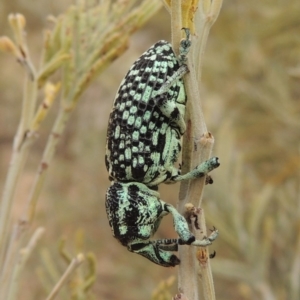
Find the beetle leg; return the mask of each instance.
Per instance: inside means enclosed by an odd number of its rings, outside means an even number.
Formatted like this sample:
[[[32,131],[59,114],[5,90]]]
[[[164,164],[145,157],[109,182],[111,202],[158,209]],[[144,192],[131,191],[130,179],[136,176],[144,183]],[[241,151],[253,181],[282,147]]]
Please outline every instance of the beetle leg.
[[[216,168],[220,165],[217,157],[213,157],[204,162],[199,165],[191,171],[183,175],[176,175],[170,180],[177,181],[188,180],[202,177],[206,176],[208,173]]]
[[[155,241],[149,241],[147,242],[141,241],[137,242],[135,242],[128,245],[128,250],[132,252],[136,253],[145,257],[151,261],[161,266],[168,267],[173,267],[179,264],[181,262],[180,261],[177,257],[177,256],[164,249],[163,248],[159,242]]]

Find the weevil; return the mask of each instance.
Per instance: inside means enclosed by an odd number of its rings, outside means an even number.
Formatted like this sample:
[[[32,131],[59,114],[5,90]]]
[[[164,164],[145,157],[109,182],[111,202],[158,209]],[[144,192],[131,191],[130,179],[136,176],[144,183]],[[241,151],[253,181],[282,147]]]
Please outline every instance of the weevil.
[[[170,43],[162,40],[150,47],[132,66],[121,83],[115,98],[109,120],[107,137],[105,161],[111,183],[106,194],[106,209],[109,221],[114,237],[130,251],[141,255],[155,263],[165,267],[176,266],[181,262],[172,252],[178,250],[178,245],[182,244],[204,246],[210,245],[217,235],[217,231],[200,241],[195,239],[194,235],[190,232],[186,219],[171,205],[161,200],[158,191],[158,184],[163,183],[172,183],[183,180],[193,179],[205,176],[211,171],[219,166],[218,157],[213,157],[199,165],[188,173],[183,175],[174,165],[177,160],[181,150],[181,138],[186,129],[184,118],[187,97],[182,77],[188,72],[186,57],[191,45],[189,29],[185,29],[186,38],[181,41],[178,58],[175,54]],[[178,239],[149,240],[157,230],[163,217],[170,213],[173,215],[174,229],[180,235]]]

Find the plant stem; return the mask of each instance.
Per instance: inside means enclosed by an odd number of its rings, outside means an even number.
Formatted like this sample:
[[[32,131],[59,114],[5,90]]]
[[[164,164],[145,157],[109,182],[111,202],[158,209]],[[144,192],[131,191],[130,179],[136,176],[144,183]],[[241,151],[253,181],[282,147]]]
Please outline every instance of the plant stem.
[[[0,265],[4,265],[4,259],[6,251],[5,243],[6,243],[11,222],[10,217],[15,193],[18,182],[26,161],[31,143],[35,140],[35,135],[29,136],[26,133],[29,128],[29,118],[32,114],[33,105],[36,101],[37,91],[37,85],[36,80],[32,81],[28,74],[25,80],[23,104],[20,123],[14,140],[12,157],[10,163],[10,165],[4,187],[2,200],[0,210]],[[28,110],[28,106],[32,108]]]
[[[10,281],[10,286],[8,292],[7,300],[14,300],[16,297],[16,293],[17,295],[18,287],[17,289],[19,277],[23,269],[23,268],[36,245],[38,240],[40,239],[45,230],[44,228],[40,227],[35,230],[35,231],[31,237],[29,242],[27,246],[19,251],[16,259],[14,268],[11,270],[13,270],[12,277]]]
[[[188,56],[188,67],[190,72],[184,76],[184,81],[187,97],[186,114],[185,118],[187,126],[186,132],[183,138],[182,161],[182,172],[186,173],[196,166],[210,157],[214,141],[213,136],[208,132],[204,119],[199,88],[199,81],[201,77],[201,70],[204,51],[210,28],[215,21],[219,13],[222,4],[222,0],[213,1],[207,0],[201,0],[199,4],[198,10],[195,17],[195,26],[198,39],[193,39],[191,50]],[[179,266],[178,281],[178,288],[181,293],[190,300],[198,300],[198,266],[195,254],[195,248],[187,246],[179,246],[179,257],[181,262]],[[205,183],[205,177],[188,182],[182,182],[180,187],[178,209],[181,214],[185,214],[185,206],[187,202],[191,202],[195,207],[200,207]],[[179,0],[173,0],[170,7],[171,17],[172,44],[175,51],[179,48],[180,38],[180,30],[183,26],[181,17],[184,12],[181,11],[183,2]],[[207,277],[205,279],[204,293],[208,294],[207,299],[214,299],[214,293],[212,277],[208,259],[206,270]],[[201,240],[207,232],[203,231],[202,236],[197,237]],[[199,220],[200,225],[202,220]]]
[[[49,295],[46,299],[47,300],[54,300],[59,291],[73,272],[75,271],[77,267],[79,267],[82,262],[84,261],[84,257],[82,254],[78,254],[76,258],[73,259],[68,267],[65,272],[55,286]]]

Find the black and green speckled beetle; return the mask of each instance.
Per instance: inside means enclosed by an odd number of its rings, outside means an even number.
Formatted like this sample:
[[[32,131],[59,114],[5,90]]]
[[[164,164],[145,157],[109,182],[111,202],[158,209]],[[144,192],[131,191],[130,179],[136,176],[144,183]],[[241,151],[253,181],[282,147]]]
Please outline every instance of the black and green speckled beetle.
[[[218,158],[214,157],[203,163],[187,174],[181,175],[179,170],[174,167],[181,150],[181,138],[186,128],[184,120],[186,97],[182,76],[189,71],[186,65],[186,56],[191,45],[189,37],[189,30],[185,29],[187,38],[181,41],[179,58],[173,52],[171,44],[165,41],[159,41],[149,49],[134,63],[121,83],[115,99],[109,119],[105,160],[110,179],[112,183],[106,194],[106,209],[109,221],[114,237],[131,251],[139,254],[159,265],[167,267],[177,265],[181,262],[171,251],[178,251],[178,244],[191,244],[199,246],[208,246],[216,237],[218,232],[198,242],[190,231],[186,220],[173,206],[161,200],[156,186],[163,182],[168,183],[201,177],[219,166]],[[148,240],[156,232],[163,217],[170,213],[173,217],[175,229],[180,239]]]

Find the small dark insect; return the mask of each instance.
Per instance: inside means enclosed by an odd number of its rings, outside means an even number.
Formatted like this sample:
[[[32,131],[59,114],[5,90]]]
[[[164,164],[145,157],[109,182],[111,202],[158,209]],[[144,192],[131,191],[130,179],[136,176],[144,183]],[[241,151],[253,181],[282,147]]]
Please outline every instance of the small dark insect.
[[[213,180],[211,176],[207,175],[205,179],[205,183],[206,185],[209,184],[213,184]]]
[[[209,254],[210,259],[214,259],[212,258],[216,257],[216,251],[212,252],[214,253]]]
[[[180,261],[171,251],[177,251],[179,244],[191,244],[199,246],[207,246],[217,237],[216,230],[211,236],[200,241],[195,239],[194,235],[190,232],[185,218],[171,205],[161,200],[158,191],[158,185],[163,182],[170,183],[202,177],[219,166],[218,158],[214,157],[199,165],[189,173],[181,175],[179,170],[174,167],[181,150],[181,138],[186,128],[184,119],[186,96],[182,76],[188,72],[186,64],[186,56],[191,45],[189,29],[185,29],[187,39],[181,40],[180,53],[177,59],[170,44],[165,41],[159,41],[149,49],[134,63],[121,83],[114,102],[108,125],[105,163],[112,183],[106,194],[106,209],[110,226],[116,239],[130,251],[140,254],[155,263],[166,267],[178,265]],[[175,231],[180,235],[178,239],[149,240],[158,228],[163,217],[169,213],[173,215]]]

